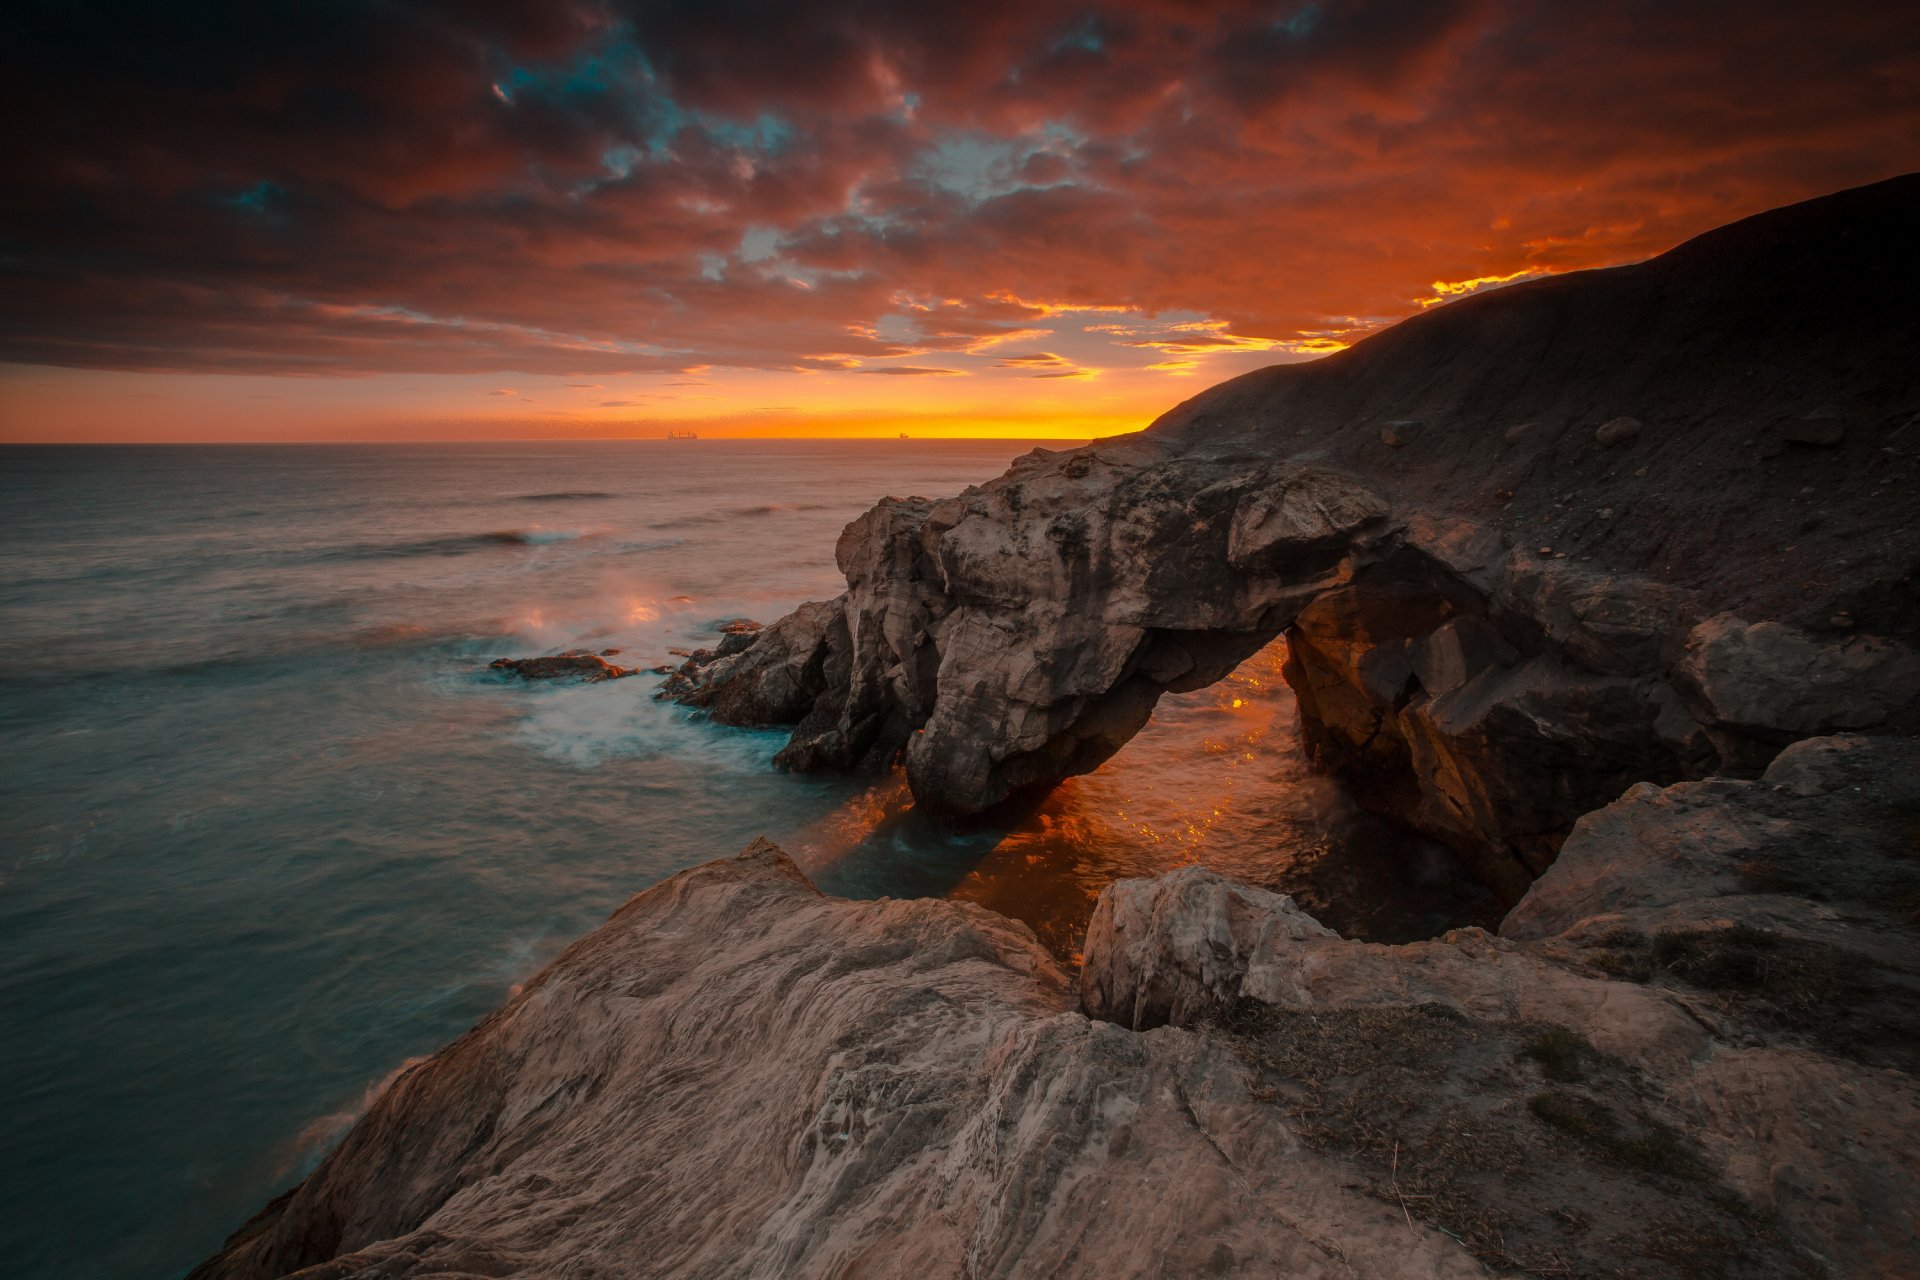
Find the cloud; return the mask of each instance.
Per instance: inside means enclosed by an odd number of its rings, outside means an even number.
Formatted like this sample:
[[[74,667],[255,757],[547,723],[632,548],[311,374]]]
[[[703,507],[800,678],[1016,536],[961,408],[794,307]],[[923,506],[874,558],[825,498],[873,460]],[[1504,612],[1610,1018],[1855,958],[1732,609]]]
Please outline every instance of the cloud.
[[[1321,355],[1426,305],[1518,278],[1642,258],[1735,216],[1891,174],[1920,154],[1920,86],[1909,2],[1862,0],[1825,15],[1782,0],[1567,5],[1556,0],[1326,0],[1316,3],[1031,0],[911,7],[871,0],[738,0],[701,6],[618,0],[213,5],[188,10],[112,0],[96,6],[26,6],[0,44],[0,106],[17,121],[0,174],[0,360],[101,369],[325,376],[387,372],[555,376],[584,391],[619,373],[721,382],[744,370],[906,375],[919,366],[869,366],[925,352],[983,378],[1126,366],[1177,374],[1222,359]]]
[[[900,376],[961,376],[962,371],[948,368],[916,366],[884,366],[880,367],[862,369],[857,372],[865,374]]]

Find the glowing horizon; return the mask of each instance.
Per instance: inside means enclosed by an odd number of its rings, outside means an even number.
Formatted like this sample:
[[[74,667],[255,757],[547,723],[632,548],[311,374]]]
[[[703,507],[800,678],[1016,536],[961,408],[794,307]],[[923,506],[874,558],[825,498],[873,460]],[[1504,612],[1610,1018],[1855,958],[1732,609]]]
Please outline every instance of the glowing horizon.
[[[381,6],[262,7],[199,22],[130,7],[120,23],[56,8],[34,14],[0,50],[21,119],[0,213],[0,441],[233,441],[644,436],[684,428],[715,436],[1083,438],[1137,429],[1205,386],[1264,365],[1318,358],[1443,303],[1541,276],[1644,259],[1726,221],[1920,167],[1920,88],[1907,6],[1876,0],[1819,19],[1772,0],[1705,15],[1663,5],[1617,14],[1535,0],[1485,2],[1050,0],[948,11],[810,1],[765,7],[514,0],[441,18]]]

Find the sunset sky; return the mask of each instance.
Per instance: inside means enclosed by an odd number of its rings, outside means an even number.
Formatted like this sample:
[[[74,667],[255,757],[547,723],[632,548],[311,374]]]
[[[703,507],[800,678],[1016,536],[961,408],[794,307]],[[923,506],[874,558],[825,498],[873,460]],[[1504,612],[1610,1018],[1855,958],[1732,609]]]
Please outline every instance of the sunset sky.
[[[1313,358],[1429,305],[1513,278],[1640,259],[1737,216],[1920,167],[1920,29],[1911,0],[1828,4],[1425,0],[933,4],[590,1],[174,3],[19,5],[0,21],[8,157],[0,181],[0,440],[280,440],[642,435],[691,426],[705,435],[949,434],[1082,437],[1134,428],[1211,382],[1267,363]]]

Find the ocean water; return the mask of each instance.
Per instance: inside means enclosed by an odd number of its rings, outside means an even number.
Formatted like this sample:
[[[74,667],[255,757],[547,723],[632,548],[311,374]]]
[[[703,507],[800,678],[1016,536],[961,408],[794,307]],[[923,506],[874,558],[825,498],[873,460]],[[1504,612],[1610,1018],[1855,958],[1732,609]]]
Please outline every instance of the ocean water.
[[[641,442],[372,446],[0,449],[0,1259],[16,1278],[178,1276],[317,1160],[401,1065],[446,1043],[635,891],[765,834],[783,844],[832,893],[966,897],[1025,920],[1069,962],[1098,889],[1113,879],[1199,862],[1297,893],[1328,922],[1354,935],[1395,940],[1493,916],[1492,901],[1461,885],[1446,857],[1371,820],[1305,767],[1276,647],[1213,688],[1165,700],[1148,729],[1098,773],[1069,782],[1014,828],[953,834],[922,819],[899,782],[798,777],[771,769],[782,734],[721,728],[652,698],[653,676],[594,685],[525,683],[488,672],[489,660],[582,646],[622,649],[621,663],[653,666],[734,616],[771,620],[800,602],[838,592],[833,543],[845,523],[885,494],[945,495],[995,475],[1026,445],[1009,441]]]

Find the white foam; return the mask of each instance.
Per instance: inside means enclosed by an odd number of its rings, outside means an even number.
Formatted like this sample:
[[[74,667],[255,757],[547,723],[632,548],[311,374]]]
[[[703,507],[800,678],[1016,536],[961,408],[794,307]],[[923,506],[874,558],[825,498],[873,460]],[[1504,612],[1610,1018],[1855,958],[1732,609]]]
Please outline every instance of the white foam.
[[[588,770],[616,760],[680,758],[706,772],[762,773],[787,736],[784,732],[732,730],[693,720],[685,710],[653,700],[658,681],[644,676],[594,684],[530,687],[524,691],[531,706],[516,731],[517,738],[541,756]]]

